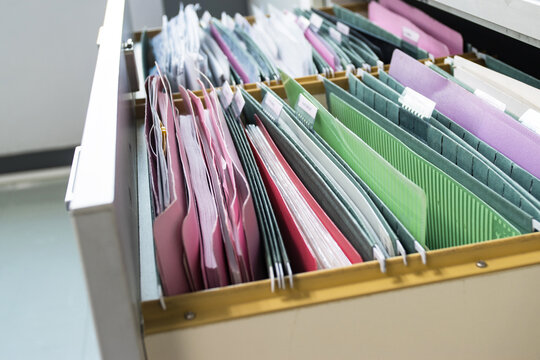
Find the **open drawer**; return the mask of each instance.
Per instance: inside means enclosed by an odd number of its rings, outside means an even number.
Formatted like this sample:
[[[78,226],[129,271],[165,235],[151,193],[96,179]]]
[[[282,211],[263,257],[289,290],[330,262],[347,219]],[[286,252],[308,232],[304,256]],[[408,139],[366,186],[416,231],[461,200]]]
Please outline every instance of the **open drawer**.
[[[153,251],[149,187],[142,119],[144,112],[131,91],[130,72],[122,46],[132,34],[124,18],[125,0],[109,0],[98,42],[100,47],[82,143],[74,161],[68,192],[68,205],[78,236],[102,357],[106,359],[207,359],[212,357],[244,359],[299,359],[420,357],[425,358],[539,358],[540,312],[537,304],[540,297],[540,233],[427,252],[427,263],[423,264],[419,254],[407,255],[407,266],[399,256],[388,260],[386,274],[380,272],[378,263],[372,261],[344,268],[294,275],[294,289],[271,292],[268,280],[165,298],[160,295]],[[312,93],[323,93],[322,85],[315,79],[304,84]],[[252,89],[254,96],[261,98],[257,89]]]

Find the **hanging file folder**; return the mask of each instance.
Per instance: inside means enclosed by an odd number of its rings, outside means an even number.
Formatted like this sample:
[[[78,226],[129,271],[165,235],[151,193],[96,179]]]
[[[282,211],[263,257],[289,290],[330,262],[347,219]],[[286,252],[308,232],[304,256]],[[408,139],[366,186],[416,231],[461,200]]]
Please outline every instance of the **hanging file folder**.
[[[452,120],[435,109],[433,112],[433,118],[461,138],[514,180],[520,185],[522,189],[531,194],[535,199],[540,200],[540,180],[504,155]],[[400,94],[404,91],[405,87],[398,82],[385,72],[379,72],[379,80]]]
[[[514,161],[526,170],[537,177],[540,176],[540,162],[528,154],[535,154],[540,152],[540,135],[534,133],[517,122],[507,115],[494,108],[466,90],[444,78],[400,51],[395,51],[390,68],[390,75],[403,84],[412,88],[436,102],[438,110]]]
[[[286,93],[291,104],[297,104],[303,98],[308,100],[312,105],[317,107],[318,112],[312,123],[312,127],[351,167],[381,199],[421,244],[425,243],[425,227],[426,211],[425,194],[421,189],[410,181],[355,135],[344,128],[333,126],[335,118],[298,84],[293,79],[283,76]]]
[[[361,102],[353,98],[349,98],[347,102],[334,93],[329,93],[329,107],[346,128],[362,138],[409,178],[426,191],[427,207],[427,222],[426,241],[429,248],[438,248],[508,236],[516,235],[520,233],[514,226],[461,185],[417,154],[404,144],[371,120],[381,116],[367,107],[361,108]],[[362,113],[356,109],[362,108]]]
[[[303,253],[303,257],[312,256],[315,260],[318,269],[338,267],[363,261],[362,259],[305,188],[280,153],[259,119],[254,115],[255,125],[249,124],[247,130],[259,164],[267,175],[268,183],[272,183],[278,190],[293,218],[295,224],[299,230],[300,237],[286,240],[295,242],[297,248],[308,247],[309,251],[297,251]],[[301,260],[302,263],[311,263],[313,262]],[[296,197],[289,197],[292,193]],[[273,164],[268,163],[273,160]]]
[[[266,127],[280,151],[302,182],[314,197],[330,218],[365,260],[373,258],[372,244],[367,241],[369,238],[363,224],[356,218],[351,213],[344,203],[329,186],[322,175],[317,170],[307,159],[305,155],[295,145],[267,116],[258,102],[253,98],[249,94],[245,93],[246,103],[246,111],[249,118],[258,115]],[[381,254],[388,256],[386,250],[382,249]]]
[[[443,131],[426,122],[423,118],[396,104],[370,89],[355,77],[349,75],[349,87],[351,94],[395,124],[397,124],[402,131],[395,127],[391,127],[395,136],[406,143],[412,149],[420,154],[424,151],[426,159],[442,169],[446,168],[447,173],[508,219],[512,219],[513,223],[519,226],[525,232],[530,230],[532,218],[540,219],[540,203],[529,194],[516,189],[516,184],[501,171],[470,147],[461,143],[448,129],[442,128]],[[407,139],[405,131],[416,137],[416,139]],[[426,151],[428,146],[442,157]],[[418,143],[417,139],[421,141],[426,145],[424,146]],[[327,84],[328,87],[337,88],[332,84]],[[471,181],[471,177],[480,182]],[[466,174],[456,169],[461,168]],[[342,92],[339,88],[336,92]]]

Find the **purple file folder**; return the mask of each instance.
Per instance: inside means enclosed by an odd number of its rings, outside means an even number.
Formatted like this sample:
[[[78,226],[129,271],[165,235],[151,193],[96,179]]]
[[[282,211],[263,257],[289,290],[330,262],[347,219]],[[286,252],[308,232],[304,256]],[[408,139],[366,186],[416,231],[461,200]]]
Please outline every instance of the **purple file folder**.
[[[484,141],[538,178],[540,177],[540,162],[535,156],[540,153],[540,136],[525,127],[517,121],[477,96],[438,74],[426,66],[402,52],[396,49],[392,57],[389,74],[405,86],[409,87],[436,102],[436,109]]]

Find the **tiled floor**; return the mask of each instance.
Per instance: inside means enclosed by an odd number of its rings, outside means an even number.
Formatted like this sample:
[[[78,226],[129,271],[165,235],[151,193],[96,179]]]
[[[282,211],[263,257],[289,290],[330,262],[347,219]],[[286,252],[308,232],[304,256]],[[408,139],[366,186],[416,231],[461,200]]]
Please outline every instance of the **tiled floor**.
[[[99,359],[99,355],[89,306],[80,257],[72,225],[63,201],[67,184],[66,172],[45,180],[8,182],[0,185],[0,359]]]

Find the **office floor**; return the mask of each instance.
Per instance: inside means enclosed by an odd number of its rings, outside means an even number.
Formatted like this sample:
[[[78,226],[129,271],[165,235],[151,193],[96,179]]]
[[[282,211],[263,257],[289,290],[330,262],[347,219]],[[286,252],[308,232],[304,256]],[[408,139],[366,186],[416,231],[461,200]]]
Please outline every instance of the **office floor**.
[[[100,359],[89,306],[80,257],[72,225],[63,203],[68,179],[68,169],[56,169],[52,171],[26,176],[0,175],[0,355],[0,359],[80,359],[87,360]]]

